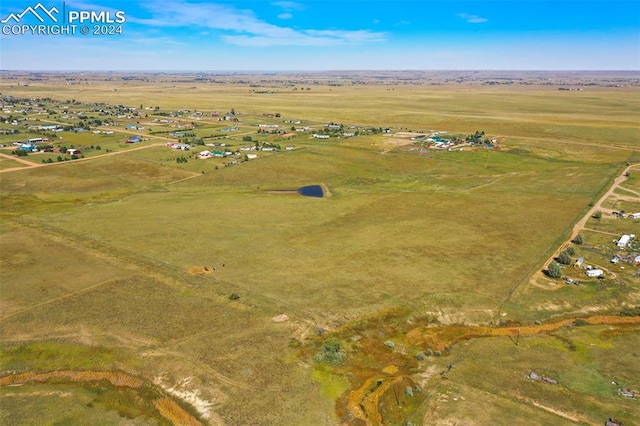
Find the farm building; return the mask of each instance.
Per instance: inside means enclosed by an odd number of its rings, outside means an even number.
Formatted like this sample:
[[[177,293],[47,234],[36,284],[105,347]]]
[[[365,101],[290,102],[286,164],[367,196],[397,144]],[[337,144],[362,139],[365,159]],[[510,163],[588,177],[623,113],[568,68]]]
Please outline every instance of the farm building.
[[[48,143],[50,139],[46,138],[32,138],[27,140],[27,144],[31,145],[41,143]]]
[[[66,150],[66,154],[71,155],[80,155],[81,153],[82,152],[78,149],[73,149],[71,148]]]
[[[634,219],[640,219],[640,212],[636,212],[638,213],[631,213],[629,216],[629,218]]]
[[[169,142],[165,145],[173,149],[185,150],[189,150],[191,145],[180,143]]]
[[[589,277],[597,277],[602,276],[604,275],[604,271],[600,270],[602,269],[594,268],[596,269],[590,269],[586,271],[586,275]]]
[[[20,149],[24,151],[28,151],[33,152],[38,150],[36,146],[31,144],[27,144],[29,143],[25,144],[21,144],[19,148]]]
[[[627,234],[621,236],[617,243],[617,246],[620,248],[625,248],[629,242],[631,238],[631,236]]]

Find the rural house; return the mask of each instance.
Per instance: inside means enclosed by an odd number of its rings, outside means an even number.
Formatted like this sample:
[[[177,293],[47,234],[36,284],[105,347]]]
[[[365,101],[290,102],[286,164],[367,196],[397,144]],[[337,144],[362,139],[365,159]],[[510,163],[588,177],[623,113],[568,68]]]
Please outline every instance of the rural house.
[[[617,246],[620,248],[625,248],[629,242],[631,238],[631,236],[627,234],[621,236],[617,243]]]
[[[594,268],[596,269],[590,269],[586,271],[586,275],[589,277],[593,278],[594,277],[599,277],[604,275],[604,271],[598,268]]]

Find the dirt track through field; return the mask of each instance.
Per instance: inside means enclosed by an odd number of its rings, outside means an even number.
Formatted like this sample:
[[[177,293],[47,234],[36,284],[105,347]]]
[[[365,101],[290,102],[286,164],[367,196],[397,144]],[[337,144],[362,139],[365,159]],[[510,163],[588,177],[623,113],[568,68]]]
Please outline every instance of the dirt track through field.
[[[502,304],[508,302],[515,293],[520,289],[528,285],[534,285],[540,279],[545,278],[543,270],[547,268],[549,263],[559,255],[571,242],[580,232],[586,229],[586,225],[589,219],[598,211],[603,209],[602,205],[610,196],[616,196],[614,193],[618,188],[625,190],[627,189],[620,186],[623,182],[627,180],[627,174],[634,168],[640,167],[640,164],[634,164],[626,167],[614,181],[609,188],[601,197],[574,226],[567,241],[559,245],[550,257],[546,259],[541,267],[531,275],[527,274],[522,280],[515,285],[506,297]],[[500,314],[501,306],[498,310],[497,315]]]
[[[58,166],[66,164],[74,164],[83,161],[88,161],[106,157],[109,156],[120,155],[135,151],[136,151],[164,145],[161,143],[154,143],[156,144],[147,145],[133,148],[122,151],[118,151],[102,154],[98,156],[79,158],[75,160],[51,163],[35,163],[20,159],[16,157],[1,153],[0,156],[13,160],[18,161],[28,166],[26,167],[17,167],[0,170],[0,173],[31,169],[35,168],[53,166]]]

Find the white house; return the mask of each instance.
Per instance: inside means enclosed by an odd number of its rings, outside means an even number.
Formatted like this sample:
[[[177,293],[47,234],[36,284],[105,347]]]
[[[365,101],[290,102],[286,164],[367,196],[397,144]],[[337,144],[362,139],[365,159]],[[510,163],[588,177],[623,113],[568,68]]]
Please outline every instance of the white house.
[[[596,277],[603,276],[604,274],[604,272],[600,269],[596,268],[594,269],[590,269],[586,271],[586,275],[589,277]]]
[[[617,246],[620,248],[625,248],[629,242],[631,237],[631,236],[626,234],[622,236],[621,236],[617,243]]]

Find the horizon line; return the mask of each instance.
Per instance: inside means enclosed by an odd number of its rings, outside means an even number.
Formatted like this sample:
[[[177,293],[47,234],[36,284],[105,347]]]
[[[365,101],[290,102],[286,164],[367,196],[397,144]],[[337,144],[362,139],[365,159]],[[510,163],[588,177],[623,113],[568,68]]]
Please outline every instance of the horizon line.
[[[119,69],[87,70],[55,69],[39,70],[17,69],[0,69],[0,72],[53,73],[60,72],[83,73],[122,73],[126,72],[143,73],[294,73],[341,72],[597,72],[608,72],[637,73],[640,79],[640,69],[530,69],[484,69],[480,68],[476,69],[424,69],[315,69],[287,69],[273,70],[269,69],[259,70],[244,69],[227,70],[223,69],[215,70],[195,69],[173,70],[161,70],[143,69],[135,70]]]

